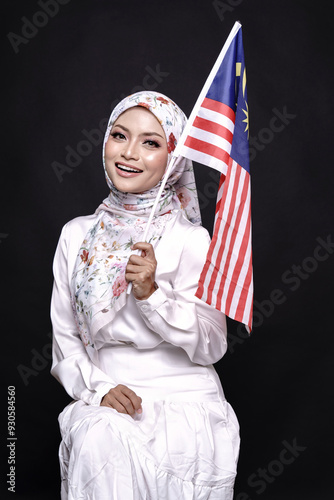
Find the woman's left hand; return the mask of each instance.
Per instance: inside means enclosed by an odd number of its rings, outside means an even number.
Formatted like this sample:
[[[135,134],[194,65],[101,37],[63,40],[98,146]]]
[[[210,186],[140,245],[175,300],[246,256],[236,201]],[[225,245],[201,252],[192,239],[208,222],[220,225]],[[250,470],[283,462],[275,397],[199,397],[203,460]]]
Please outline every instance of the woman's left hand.
[[[155,256],[154,250],[151,244],[144,242],[138,242],[132,246],[132,250],[141,250],[141,255],[132,254],[129,259],[126,269],[125,277],[127,281],[132,282],[132,289],[134,297],[139,300],[146,300],[153,294],[157,287],[155,283],[155,274],[157,263]]]

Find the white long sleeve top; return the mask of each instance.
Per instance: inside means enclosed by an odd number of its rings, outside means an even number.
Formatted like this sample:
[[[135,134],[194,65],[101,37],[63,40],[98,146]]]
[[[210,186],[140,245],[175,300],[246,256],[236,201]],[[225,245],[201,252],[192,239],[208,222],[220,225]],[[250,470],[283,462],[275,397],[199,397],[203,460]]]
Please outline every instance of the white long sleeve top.
[[[125,306],[117,314],[112,324],[100,332],[94,343],[98,353],[106,347],[124,344],[131,345],[138,349],[152,349],[164,343],[169,343],[185,351],[192,363],[207,366],[218,361],[226,351],[226,319],[224,314],[195,297],[199,277],[204,264],[210,241],[209,233],[203,227],[195,226],[183,217],[181,212],[175,211],[175,216],[168,222],[155,251],[157,261],[156,282],[159,288],[146,300],[136,300],[131,293]],[[102,397],[120,382],[111,378],[99,365],[98,356],[93,364],[79,336],[72,310],[70,295],[70,284],[76,258],[81,244],[90,227],[95,223],[96,214],[73,219],[63,227],[56,251],[53,265],[54,281],[51,305],[51,316],[53,327],[53,360],[51,374],[61,383],[72,398],[82,400],[88,404],[99,405]]]

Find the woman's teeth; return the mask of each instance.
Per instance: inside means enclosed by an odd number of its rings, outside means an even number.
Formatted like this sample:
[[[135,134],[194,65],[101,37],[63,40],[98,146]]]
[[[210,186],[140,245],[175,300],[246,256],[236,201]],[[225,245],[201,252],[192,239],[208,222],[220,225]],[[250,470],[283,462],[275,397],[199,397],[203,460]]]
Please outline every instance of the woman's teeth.
[[[138,169],[133,168],[123,165],[118,164],[115,166],[121,170],[126,171],[124,172],[128,172],[139,173],[143,171]]]

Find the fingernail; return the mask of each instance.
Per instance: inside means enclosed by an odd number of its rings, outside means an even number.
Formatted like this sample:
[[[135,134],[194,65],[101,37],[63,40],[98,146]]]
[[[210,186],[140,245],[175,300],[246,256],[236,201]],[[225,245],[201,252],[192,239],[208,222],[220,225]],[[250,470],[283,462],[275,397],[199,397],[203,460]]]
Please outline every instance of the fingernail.
[[[137,411],[138,414],[141,414],[142,412],[142,408],[139,408]]]

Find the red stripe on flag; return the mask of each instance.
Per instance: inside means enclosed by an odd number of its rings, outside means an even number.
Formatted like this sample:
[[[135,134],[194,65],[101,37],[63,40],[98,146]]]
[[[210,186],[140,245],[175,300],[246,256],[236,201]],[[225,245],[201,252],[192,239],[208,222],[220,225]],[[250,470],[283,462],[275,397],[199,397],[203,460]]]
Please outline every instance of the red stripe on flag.
[[[234,123],[235,123],[235,114],[234,110],[225,104],[224,103],[205,97],[201,106],[201,107],[217,112],[227,117]]]
[[[249,261],[248,268],[245,283],[241,292],[236,310],[235,320],[246,323],[251,329],[252,323],[252,306],[250,309],[251,313],[249,318],[245,321],[243,321],[244,312],[246,311],[246,304],[249,292],[249,286],[251,281],[252,275],[252,260],[251,257]]]
[[[203,295],[204,289],[202,281],[199,280],[198,285],[198,287],[195,293],[195,296],[200,299],[201,299]]]
[[[237,168],[230,203],[228,209],[228,213],[222,235],[219,234],[220,222],[221,222],[227,194],[230,190],[231,168],[230,166],[226,177],[220,212],[217,217],[216,227],[219,220],[219,226],[215,228],[213,240],[215,247],[219,236],[218,247],[218,253],[215,261],[214,268],[208,287],[208,300],[211,304],[213,291],[217,277],[218,271],[221,265],[222,258],[224,251],[227,235],[234,212],[235,208],[236,197],[239,181],[240,173],[240,169]],[[219,310],[218,301],[215,307]],[[219,291],[218,293],[218,300],[219,298]]]
[[[242,263],[244,262],[250,235],[250,211],[248,211],[246,225],[241,245],[239,250],[238,255],[237,261],[233,272],[230,285],[228,292],[226,303],[226,314],[229,315],[233,297],[235,290],[240,274],[242,267]],[[238,212],[237,219],[235,227],[235,231],[233,234],[233,247],[235,241],[238,229],[240,224],[243,207],[240,206]],[[247,193],[249,186],[249,181],[246,175],[246,177],[242,193],[243,206],[246,199]],[[244,301],[245,302],[247,297],[242,297],[243,293],[242,291],[241,293],[236,311],[236,319],[239,316],[238,311],[240,308],[240,302]],[[230,251],[228,258],[229,257],[228,265],[230,265],[231,253]]]
[[[219,196],[221,188],[225,181],[226,177],[224,174],[221,174],[220,177],[218,189],[217,193],[217,201],[216,203],[215,216],[219,211],[222,200],[222,196],[221,195]]]
[[[214,134],[225,139],[231,144],[233,139],[233,134],[230,130],[223,126],[217,123],[197,116],[193,122],[193,126],[197,128]]]
[[[235,176],[231,198],[223,235],[221,241],[223,242],[220,246],[216,261],[218,267],[220,268],[223,254],[225,247],[227,235],[228,231],[231,226],[231,222],[236,209],[236,200],[241,172],[240,168],[235,169]],[[229,243],[227,256],[226,257],[224,268],[222,272],[223,276],[227,276],[227,271],[229,266],[232,249],[234,243],[235,237],[235,229],[233,229],[231,238]],[[218,287],[217,297],[216,308],[221,310],[221,301],[223,293],[223,288]],[[225,194],[232,188],[229,186],[225,186]],[[226,198],[226,194],[224,200],[224,202]]]
[[[227,164],[229,159],[229,154],[224,150],[214,145],[198,139],[188,136],[187,137],[184,145],[194,150],[201,152],[218,159],[222,161]]]
[[[245,176],[242,191],[238,208],[234,207],[234,214],[236,210],[236,216],[233,229],[232,234],[229,245],[228,254],[227,252],[224,268],[222,272],[222,277],[221,281],[225,283],[228,271],[230,267],[231,261],[231,257],[233,252],[238,231],[240,224],[248,189],[248,181],[247,176]],[[226,313],[228,316],[232,300],[234,289],[232,293],[228,290],[226,301]],[[240,257],[240,252],[246,252],[247,246],[243,238],[241,247],[238,253],[237,262]],[[217,307],[221,308],[221,302],[223,291],[223,287],[220,287],[220,289],[217,300]],[[235,183],[234,188],[237,192],[239,186],[239,182],[241,170],[241,166],[237,165],[237,171],[239,174],[238,178],[238,182]],[[232,282],[229,286],[233,288]]]

